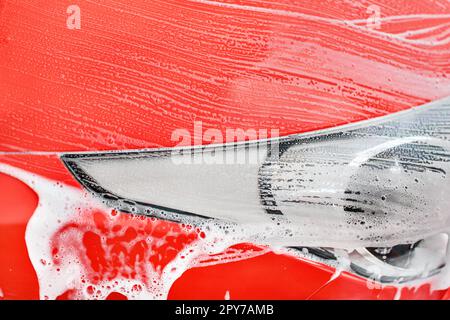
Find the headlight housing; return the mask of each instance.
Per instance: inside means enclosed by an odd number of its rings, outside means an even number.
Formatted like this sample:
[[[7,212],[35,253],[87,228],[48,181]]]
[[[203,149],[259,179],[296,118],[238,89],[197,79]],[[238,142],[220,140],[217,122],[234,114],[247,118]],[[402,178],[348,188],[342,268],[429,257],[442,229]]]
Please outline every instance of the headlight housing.
[[[397,250],[399,245],[407,245],[414,253],[425,244],[425,240],[447,232],[450,227],[450,141],[450,97],[397,114],[348,126],[312,133],[253,142],[168,149],[97,153],[64,154],[62,160],[82,185],[105,201],[108,206],[124,211],[187,223],[225,225],[249,240],[286,246],[295,246],[356,249],[352,259],[358,261],[359,267],[353,268],[361,274],[369,272],[364,260],[378,259],[377,252]],[[429,275],[445,265],[440,256],[431,266],[421,268]],[[384,279],[398,279],[400,272],[394,264]],[[439,256],[447,245],[448,237],[439,241]],[[413,278],[424,272],[416,271],[404,274],[405,279]]]

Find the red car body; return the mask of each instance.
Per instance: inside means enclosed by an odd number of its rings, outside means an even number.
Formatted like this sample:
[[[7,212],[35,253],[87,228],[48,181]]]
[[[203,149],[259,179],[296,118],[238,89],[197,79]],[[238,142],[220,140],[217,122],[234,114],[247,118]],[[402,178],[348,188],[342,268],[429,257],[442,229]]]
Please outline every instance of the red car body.
[[[281,136],[319,130],[392,114],[450,95],[450,5],[448,1],[366,0],[342,2],[294,0],[266,1],[252,0],[196,1],[77,1],[81,14],[81,29],[68,29],[68,1],[11,1],[0,0],[0,260],[0,299],[68,299],[80,297],[80,288],[70,283],[59,285],[54,296],[45,296],[42,288],[52,281],[36,272],[38,261],[30,256],[30,242],[49,241],[43,245],[52,250],[52,261],[40,261],[44,265],[57,266],[65,253],[76,257],[88,288],[82,297],[124,299],[129,296],[113,288],[105,296],[96,294],[96,288],[102,280],[131,279],[151,288],[153,281],[144,270],[148,264],[161,273],[184,247],[202,237],[202,230],[185,231],[177,223],[133,216],[119,211],[113,221],[108,214],[95,208],[74,213],[78,219],[62,218],[56,232],[35,239],[28,236],[30,221],[41,201],[39,191],[22,176],[38,177],[81,192],[82,188],[59,159],[60,154],[72,152],[116,151],[176,146],[170,135],[177,128],[192,129],[193,121],[202,121],[203,129],[278,129]],[[173,281],[165,299],[222,299],[228,294],[231,299],[427,299],[449,299],[449,290],[431,290],[429,284],[398,289],[394,284],[369,288],[365,278],[345,272],[330,282],[335,270],[329,266],[250,244],[239,244],[227,250],[236,255],[249,255],[245,259],[189,268]],[[370,29],[366,22],[372,13],[367,10],[373,4],[380,10],[380,25]],[[22,174],[14,176],[11,170]]]

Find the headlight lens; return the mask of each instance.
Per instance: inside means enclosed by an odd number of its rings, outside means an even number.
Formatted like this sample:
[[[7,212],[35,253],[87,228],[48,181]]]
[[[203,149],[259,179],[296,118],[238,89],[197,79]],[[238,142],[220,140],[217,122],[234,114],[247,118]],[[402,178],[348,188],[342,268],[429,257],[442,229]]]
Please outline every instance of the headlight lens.
[[[359,261],[355,268],[359,273],[369,272],[365,260],[385,263],[385,279],[398,277],[400,273],[407,278],[417,276],[417,272],[408,273],[389,254],[397,251],[401,243],[405,252],[419,252],[427,240],[450,229],[450,141],[450,97],[397,114],[351,126],[311,134],[290,136],[279,139],[230,145],[88,154],[65,154],[62,159],[81,184],[104,200],[106,204],[119,210],[155,216],[160,218],[190,223],[202,223],[206,220],[232,225],[256,241],[275,243],[288,246],[302,245],[311,247],[360,248],[353,253],[352,260]],[[444,265],[438,258],[429,269],[435,270]],[[440,253],[449,241],[440,240]]]

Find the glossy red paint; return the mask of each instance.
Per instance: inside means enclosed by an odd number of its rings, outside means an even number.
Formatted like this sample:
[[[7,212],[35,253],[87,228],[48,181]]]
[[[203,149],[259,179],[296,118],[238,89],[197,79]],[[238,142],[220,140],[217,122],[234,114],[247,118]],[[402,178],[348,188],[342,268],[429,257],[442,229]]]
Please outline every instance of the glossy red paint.
[[[369,0],[337,2],[300,0],[262,1],[257,0],[193,1],[180,0],[148,1],[78,1],[82,12],[82,27],[79,31],[66,29],[67,3],[63,1],[0,1],[0,153],[0,163],[5,163],[68,185],[80,187],[55,154],[46,152],[112,150],[174,146],[178,142],[171,139],[171,132],[177,128],[193,129],[193,121],[202,121],[204,128],[279,129],[281,135],[311,131],[372,118],[407,109],[450,94],[450,44],[440,37],[448,30],[450,22],[450,5],[448,1]],[[268,253],[241,261],[190,269],[175,282],[169,294],[170,299],[200,298],[223,299],[228,290],[232,299],[268,298],[272,299],[341,298],[393,299],[396,292],[392,287],[369,291],[366,281],[346,273],[327,285],[333,271],[329,267],[283,255]],[[79,256],[91,282],[135,269],[127,277],[146,277],[139,269],[147,263],[164,268],[173,255],[199,236],[199,232],[185,233],[174,223],[133,218],[121,212],[118,225],[102,224],[103,212],[89,212],[80,225],[68,220],[52,238],[56,263],[61,252]],[[2,212],[0,216],[0,246],[5,254],[0,255],[0,289],[5,299],[34,299],[39,297],[37,277],[29,259],[24,239],[26,226],[37,204],[37,194],[17,179],[0,173]],[[150,248],[144,238],[157,232],[160,238],[166,236],[161,230],[177,229],[169,247]],[[384,19],[380,30],[368,30],[365,26],[369,5],[378,5]],[[430,292],[426,285],[416,291],[404,289],[400,298],[449,298],[448,292]],[[60,294],[59,299],[77,298],[77,287]],[[127,298],[114,291],[108,299]],[[125,262],[116,260],[118,251],[126,256]],[[242,250],[258,250],[253,246],[243,246]],[[65,242],[69,235],[75,235],[72,243]],[[405,31],[424,30],[410,35]]]
[[[419,287],[411,288],[403,288],[398,291],[398,288],[391,286],[382,287],[378,284],[374,283],[370,284],[372,289],[368,290],[368,282],[351,274],[345,273],[334,281],[325,286],[311,298],[316,300],[325,299],[351,299],[378,300],[391,300],[395,299],[406,300],[437,299],[445,299],[446,290],[431,290],[429,283]]]
[[[327,266],[292,257],[267,252],[267,254],[246,260],[204,268],[194,268],[189,270],[175,282],[169,294],[170,299],[223,299],[228,290],[231,299],[261,299],[286,300],[309,299],[313,300],[332,299],[349,299],[392,300],[397,296],[401,300],[414,299],[443,299],[446,291],[431,291],[429,285],[424,285],[414,289],[406,288],[401,289],[401,294],[397,295],[397,288],[393,286],[381,286],[376,283],[368,284],[367,280],[358,277],[344,272],[336,279],[330,282],[329,281],[335,270]]]
[[[36,194],[32,189],[22,182],[10,176],[0,173],[0,201],[1,205],[0,214],[0,246],[1,250],[0,259],[0,299],[39,299],[39,288],[37,278],[28,255],[28,252],[25,241],[25,229],[29,219],[32,215],[38,203],[38,198]]]

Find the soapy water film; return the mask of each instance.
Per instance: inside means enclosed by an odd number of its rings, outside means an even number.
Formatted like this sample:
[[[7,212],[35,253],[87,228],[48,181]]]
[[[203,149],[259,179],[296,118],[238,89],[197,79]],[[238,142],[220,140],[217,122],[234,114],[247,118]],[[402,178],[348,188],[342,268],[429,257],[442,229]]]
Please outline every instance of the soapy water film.
[[[65,28],[66,6],[57,1],[41,0],[5,1],[1,12],[5,26],[0,34],[2,78],[1,84],[0,151],[14,152],[29,151],[59,151],[118,150],[152,148],[156,146],[172,147],[171,133],[177,128],[191,128],[193,120],[202,121],[205,128],[279,129],[281,136],[322,129],[386,115],[448,96],[450,84],[448,57],[450,44],[448,32],[450,13],[448,1],[397,0],[319,1],[300,0],[278,1],[194,1],[186,0],[118,1],[80,2],[82,25],[80,31]],[[376,3],[381,9],[381,29],[367,28],[368,8]],[[24,129],[24,123],[32,125],[34,130]]]
[[[169,145],[170,129],[160,119],[184,119],[177,126],[190,124],[188,115],[200,110],[211,126],[217,126],[216,110],[203,110],[213,101],[222,117],[241,126],[243,112],[254,112],[248,126],[277,126],[276,117],[267,117],[267,108],[288,122],[282,134],[310,130],[386,114],[386,110],[397,111],[448,95],[448,28],[434,12],[414,17],[388,17],[382,20],[382,30],[365,31],[365,19],[355,19],[348,9],[349,18],[329,19],[327,10],[310,10],[311,15],[293,12],[299,8],[282,2],[275,5],[254,1],[252,6],[241,6],[228,2],[195,1],[184,2],[199,12],[215,7],[222,9],[212,15],[218,19],[212,27],[200,21],[201,26],[217,36],[213,45],[232,49],[210,55],[182,58],[208,62],[210,69],[192,64],[188,72],[176,62],[145,61],[147,69],[136,78],[132,70],[120,68],[121,61],[130,58],[137,69],[146,56],[145,46],[158,49],[161,42],[173,50],[183,49],[197,55],[193,42],[171,36],[185,31],[182,26],[167,39],[145,21],[135,23],[158,34],[154,37],[148,36],[139,50],[104,38],[70,49],[66,38],[38,36],[27,41],[36,41],[33,50],[46,53],[36,57],[19,45],[21,54],[3,60],[10,75],[5,83],[20,83],[32,97],[55,92],[52,102],[25,109],[10,89],[4,97],[15,110],[5,117],[14,130],[1,131],[1,145],[9,151],[51,148],[62,151],[95,148],[101,143],[103,149],[146,148],[153,144]],[[2,164],[0,170],[28,183],[39,195],[39,205],[27,227],[26,240],[31,260],[39,278],[41,298],[105,298],[113,291],[131,298],[165,298],[174,280],[185,270],[193,266],[248,258],[272,250],[304,256],[334,265],[339,270],[350,270],[351,262],[365,254],[361,248],[390,246],[420,241],[422,236],[433,237],[435,232],[445,233],[448,228],[448,173],[447,107],[443,105],[439,115],[411,119],[404,123],[391,122],[325,138],[311,138],[310,143],[297,143],[297,138],[283,142],[279,160],[265,162],[232,174],[230,180],[217,178],[217,170],[224,167],[211,165],[198,178],[213,178],[226,189],[238,178],[252,182],[253,187],[238,195],[245,185],[228,194],[249,200],[247,214],[237,218],[232,206],[245,203],[217,197],[208,198],[219,209],[202,202],[186,203],[181,200],[196,199],[194,195],[176,198],[173,193],[190,191],[180,181],[180,188],[171,190],[173,203],[209,215],[219,214],[222,220],[195,222],[186,217],[187,224],[163,224],[154,219],[132,215],[133,211],[179,221],[170,211],[152,210],[145,206],[114,203],[131,214],[120,214],[86,193]],[[71,126],[62,118],[50,125],[53,134],[38,136],[39,144],[22,133],[23,122],[44,113],[51,116],[54,109],[63,109],[80,95],[84,110],[94,109],[97,121],[82,122],[81,143],[72,141],[69,134]],[[108,165],[118,166],[114,176],[104,177],[100,184],[111,189],[126,176],[135,177],[149,173],[144,163],[136,168],[131,157]],[[93,73],[88,62],[73,54],[80,51],[88,57],[90,48],[102,53],[117,47],[137,54],[95,65]],[[110,114],[133,113],[150,101],[159,107],[152,108],[159,118],[127,120]],[[39,74],[42,65],[52,86],[26,88],[21,74]],[[333,252],[337,259],[319,259],[312,248],[293,252],[283,246],[324,247],[341,248]],[[24,28],[40,32],[33,6],[28,5],[30,25],[11,28],[18,39]],[[166,9],[167,3],[155,3],[154,11],[164,17],[156,22],[170,24],[176,10]],[[215,254],[244,241],[264,244],[261,249],[248,252],[238,247]],[[105,16],[118,18],[131,13],[127,5],[116,11],[104,4]],[[261,23],[252,33],[238,24],[254,14]],[[434,281],[434,288],[448,288],[449,272],[445,268]],[[163,71],[178,72],[173,88],[164,81]],[[144,204],[150,195],[137,193],[138,188],[129,188],[124,198],[138,195]],[[416,247],[424,261],[434,260],[420,242]],[[408,22],[421,20],[431,24],[411,31]],[[76,86],[84,81],[83,91],[70,95],[65,85]],[[122,129],[112,135],[101,123],[121,119],[110,127]],[[224,25],[237,25],[233,36],[223,36]],[[213,89],[209,92],[196,82],[202,76]],[[86,164],[92,171],[101,170],[101,162]],[[60,75],[58,65],[78,72]],[[431,271],[419,263],[414,274]],[[243,50],[248,41],[258,44],[250,50]],[[319,40],[309,29],[320,32],[325,38]],[[215,85],[230,89],[231,94],[216,89]],[[56,146],[53,139],[64,141],[63,148]],[[101,36],[102,26],[97,26],[95,36]],[[105,75],[100,80],[90,75],[99,73]],[[44,19],[51,31],[55,23]],[[63,88],[55,89],[52,83],[61,83]],[[19,59],[30,56],[32,64]],[[65,49],[70,53],[55,51],[49,48]],[[420,58],[409,59],[411,51]],[[210,193],[220,188],[209,185]],[[116,91],[121,92],[119,101],[115,99]],[[235,223],[244,218],[249,220],[242,224]],[[48,45],[53,41],[61,41],[59,45]],[[258,75],[253,69],[266,71]],[[199,22],[192,18],[191,27]],[[181,118],[174,110],[185,113]],[[111,47],[95,47],[101,43]],[[82,27],[89,31],[89,22]],[[328,160],[322,155],[334,155]],[[239,61],[230,63],[237,56]]]

